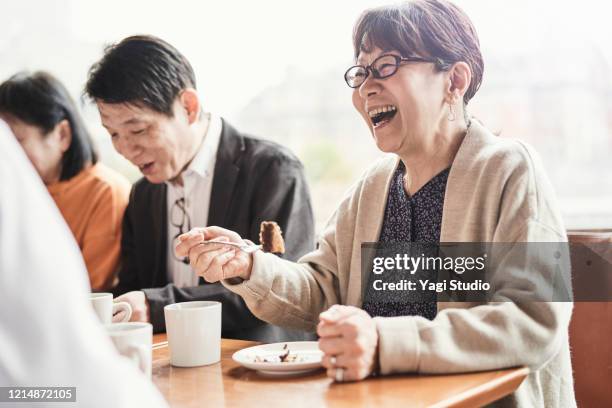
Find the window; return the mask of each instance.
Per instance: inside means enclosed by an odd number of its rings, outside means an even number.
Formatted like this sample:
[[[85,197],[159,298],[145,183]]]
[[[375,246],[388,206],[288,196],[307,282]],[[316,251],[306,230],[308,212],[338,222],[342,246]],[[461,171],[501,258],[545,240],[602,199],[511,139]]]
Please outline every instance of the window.
[[[352,183],[379,154],[362,120],[352,108],[350,93],[341,76],[352,61],[351,33],[353,24],[362,9],[391,1],[367,1],[333,2],[322,0],[303,2],[252,1],[206,2],[108,1],[94,5],[74,0],[52,0],[44,2],[26,1],[5,3],[0,18],[0,79],[4,79],[19,70],[46,69],[59,77],[78,100],[90,65],[100,57],[103,45],[136,33],[149,33],[162,37],[177,47],[193,64],[206,109],[220,114],[244,131],[288,145],[304,161],[311,184],[315,213],[319,229]],[[519,138],[533,145],[539,152],[559,198],[568,227],[612,227],[612,48],[606,40],[612,37],[612,27],[607,20],[611,5],[595,0],[573,3],[550,0],[501,2],[461,0],[455,1],[470,15],[479,33],[485,64],[484,83],[470,105],[470,111],[501,137]],[[85,102],[83,111],[102,151],[102,160],[135,179],[139,172],[113,152],[109,137],[100,125],[96,110]],[[249,64],[213,64],[213,60],[239,58]]]

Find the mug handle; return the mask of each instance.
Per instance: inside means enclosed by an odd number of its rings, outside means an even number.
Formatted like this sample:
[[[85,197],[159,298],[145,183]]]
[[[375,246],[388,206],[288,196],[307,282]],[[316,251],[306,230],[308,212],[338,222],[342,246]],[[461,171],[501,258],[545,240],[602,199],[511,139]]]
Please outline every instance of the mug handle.
[[[127,322],[130,320],[132,313],[132,309],[130,304],[126,302],[116,302],[114,303],[113,304],[113,309],[112,314],[113,316],[118,313],[118,312],[123,311],[125,312],[125,316],[121,322]]]
[[[138,345],[133,345],[128,348],[128,356],[131,360],[136,362],[141,372],[146,375],[150,375],[147,371],[147,346],[140,344]]]

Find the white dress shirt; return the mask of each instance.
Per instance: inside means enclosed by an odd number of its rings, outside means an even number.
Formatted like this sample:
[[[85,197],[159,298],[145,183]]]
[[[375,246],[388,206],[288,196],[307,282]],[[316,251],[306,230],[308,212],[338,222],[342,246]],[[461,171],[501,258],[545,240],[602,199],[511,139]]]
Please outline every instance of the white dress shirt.
[[[138,370],[129,360],[119,355],[93,311],[90,303],[88,275],[78,247],[68,227],[34,169],[6,125],[0,119],[0,226],[0,386],[67,386],[76,387],[76,403],[58,404],[62,406],[104,407],[158,407],[166,405],[158,390]],[[50,406],[54,403],[41,403]]]
[[[182,174],[183,186],[167,181],[168,240],[167,265],[168,281],[174,283],[178,288],[198,286],[198,278],[189,265],[177,260],[174,254],[175,238],[180,231],[176,225],[180,225],[182,218],[182,212],[175,203],[180,199],[184,199],[184,207],[188,216],[184,223],[182,233],[188,232],[190,228],[207,226],[216,157],[220,140],[222,127],[221,118],[212,114],[208,114],[209,119],[206,133],[194,158]]]

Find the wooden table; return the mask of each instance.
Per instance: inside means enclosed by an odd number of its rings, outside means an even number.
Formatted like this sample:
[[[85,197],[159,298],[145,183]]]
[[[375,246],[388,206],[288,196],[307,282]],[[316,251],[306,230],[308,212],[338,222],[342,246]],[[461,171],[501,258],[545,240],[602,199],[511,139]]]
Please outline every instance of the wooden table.
[[[322,369],[310,375],[288,378],[275,378],[263,377],[251,370],[242,367],[231,359],[233,352],[259,343],[247,341],[222,339],[221,363],[208,366],[192,368],[179,368],[170,366],[168,346],[161,343],[166,341],[165,334],[154,335],[153,366],[153,381],[172,407],[238,407],[261,406],[268,408],[277,407],[347,407],[398,406],[473,407],[487,404],[513,392],[522,382],[528,374],[528,368],[519,368],[495,371],[455,375],[429,376],[407,375],[372,378],[361,382],[337,384],[324,375]]]

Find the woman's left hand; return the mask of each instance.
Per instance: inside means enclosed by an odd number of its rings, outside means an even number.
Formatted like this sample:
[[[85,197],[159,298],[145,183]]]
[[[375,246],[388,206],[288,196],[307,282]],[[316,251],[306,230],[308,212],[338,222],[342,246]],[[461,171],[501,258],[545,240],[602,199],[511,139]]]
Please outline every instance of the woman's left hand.
[[[375,369],[378,357],[377,349],[378,345],[378,334],[375,322],[364,310],[350,306],[334,305],[326,311],[320,314],[320,322],[317,328],[317,332],[320,337],[319,346],[324,353],[322,364],[327,370],[327,375],[338,381],[357,381],[368,377]]]

